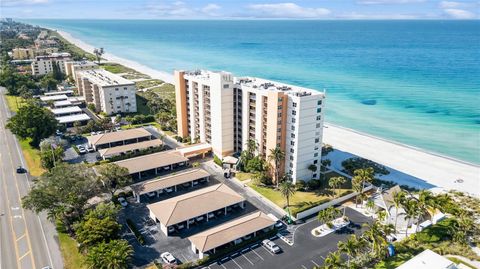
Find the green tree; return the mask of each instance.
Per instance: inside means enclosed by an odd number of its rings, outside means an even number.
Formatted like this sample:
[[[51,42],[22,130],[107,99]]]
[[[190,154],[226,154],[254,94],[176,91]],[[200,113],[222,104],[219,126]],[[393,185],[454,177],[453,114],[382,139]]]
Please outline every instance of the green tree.
[[[372,183],[374,178],[374,170],[371,166],[367,168],[354,170],[354,178],[360,182],[361,182],[362,188],[362,193],[365,186],[365,183]]]
[[[341,214],[341,211],[337,208],[331,206],[329,207],[328,207],[323,210],[319,211],[317,218],[320,222],[327,223],[331,222],[332,221],[338,216]]]
[[[412,222],[414,219],[419,217],[420,213],[418,205],[418,201],[415,199],[404,199],[402,206],[405,212],[404,217],[404,219],[408,221],[407,226],[405,230],[405,236],[409,235],[408,234],[408,227]]]
[[[40,144],[40,155],[42,167],[48,170],[50,170],[55,166],[61,163],[63,159],[64,155],[64,149],[62,145],[58,145],[53,143],[52,142],[47,140],[43,140]]]
[[[130,246],[126,240],[112,240],[109,242],[102,242],[95,246],[90,248],[87,254],[86,259],[87,264],[89,269],[125,269],[129,268],[133,253],[134,252],[132,246]]]
[[[277,189],[279,187],[280,179],[280,173],[281,163],[284,159],[285,157],[285,153],[281,150],[280,146],[277,145],[274,149],[270,149],[270,153],[268,156],[268,160],[272,162],[273,163],[274,177],[273,181],[276,185]]]
[[[334,189],[335,192],[337,192],[336,194],[337,198],[339,194],[338,191],[337,193],[339,187],[342,186],[344,183],[345,185],[346,179],[344,177],[340,176],[338,177],[334,177],[330,178],[329,182],[329,186]]]
[[[341,257],[341,253],[338,251],[334,252],[330,252],[328,256],[325,258],[323,266],[324,269],[334,269],[345,268],[344,266],[344,262]]]
[[[279,186],[279,190],[283,198],[285,198],[286,202],[286,207],[289,208],[290,206],[289,199],[295,194],[296,190],[295,186],[291,181],[291,180],[286,179],[282,181]]]
[[[358,238],[357,239],[356,235],[351,235],[346,241],[342,241],[338,242],[337,246],[339,251],[346,254],[348,258],[347,261],[347,266],[349,269],[350,265],[350,260],[357,254],[359,249],[361,245]]]
[[[80,249],[85,250],[102,242],[107,242],[119,238],[119,233],[122,226],[117,221],[118,208],[112,203],[103,204],[103,203],[98,205],[95,209],[88,211],[81,221],[75,224],[74,227],[77,241],[80,245]]]
[[[62,163],[53,168],[39,177],[36,181],[28,195],[22,199],[22,203],[25,208],[38,212],[46,211],[50,219],[55,220],[61,220],[68,232],[70,232],[73,221],[82,216],[88,200],[94,197],[98,194],[98,188],[97,181],[92,170],[83,164],[67,165]]]
[[[54,78],[52,74],[46,74],[40,81],[40,85],[48,91],[53,91],[57,89],[57,87],[58,81]]]
[[[64,79],[64,75],[61,70],[59,65],[58,62],[53,62],[52,65],[52,77],[58,82],[63,80]]]
[[[245,169],[248,172],[261,172],[265,170],[265,161],[261,158],[258,156],[255,157],[247,162]]]
[[[392,202],[394,207],[395,207],[395,219],[394,228],[397,233],[398,212],[399,209],[402,205],[406,197],[406,193],[403,191],[398,191],[393,194],[393,198]]]
[[[97,172],[99,175],[98,179],[103,187],[102,188],[104,191],[110,193],[113,200],[116,191],[120,188],[125,187],[132,184],[132,179],[128,171],[125,167],[121,167],[114,163],[107,163],[96,168]]]
[[[368,228],[364,233],[363,235],[367,240],[369,243],[371,248],[374,252],[377,257],[378,257],[383,253],[386,251],[386,247],[388,243],[386,238],[389,233],[385,233],[390,231],[390,228],[386,229],[379,221],[374,221],[374,222],[370,224],[365,224]],[[392,229],[393,231],[393,226]]]
[[[99,63],[100,65],[101,57],[104,53],[104,48],[95,48],[93,52],[93,54],[95,54],[97,61],[98,65]]]
[[[29,100],[24,106],[20,107],[16,114],[8,120],[6,127],[9,129],[20,138],[23,139],[32,138],[31,144],[36,147],[37,147],[42,139],[54,134],[57,128],[58,121],[55,118],[52,112]]]

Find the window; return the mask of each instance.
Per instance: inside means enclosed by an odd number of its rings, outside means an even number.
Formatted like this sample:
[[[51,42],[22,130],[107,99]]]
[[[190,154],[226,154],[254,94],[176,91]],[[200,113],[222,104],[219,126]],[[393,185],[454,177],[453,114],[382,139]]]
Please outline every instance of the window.
[[[315,143],[319,143],[319,138],[316,138],[315,141]]]
[[[318,160],[314,160],[313,164],[317,164],[318,162]]]
[[[317,174],[313,174],[313,178],[316,178],[317,176]]]
[[[295,144],[295,142],[293,141],[291,141],[291,146],[294,146]]]
[[[295,123],[296,121],[296,119],[294,118],[292,118],[292,123]]]
[[[290,167],[293,168],[293,163],[290,163]]]
[[[316,120],[321,120],[321,116],[317,116]]]
[[[316,126],[316,128],[320,128],[321,124],[319,123],[317,123]]]
[[[295,138],[295,134],[292,133],[291,136],[291,138]]]
[[[282,113],[278,113],[278,117],[281,117],[282,115]]]
[[[281,102],[282,100],[282,98],[278,98],[278,102]]]
[[[224,84],[223,87],[224,89],[228,89],[229,88],[229,84]]]
[[[317,113],[320,113],[321,112],[321,108],[317,108]]]
[[[294,149],[292,147],[290,150],[291,153],[294,153]]]
[[[292,156],[290,156],[290,160],[293,161],[294,159],[294,157]]]
[[[280,111],[282,109],[282,105],[279,105],[278,108]]]
[[[294,109],[292,112],[292,115],[296,116],[294,115],[296,115],[296,111]]]
[[[295,130],[295,126],[293,124],[291,127],[292,132],[293,131]]]
[[[318,100],[317,105],[321,105],[322,104],[322,100]]]
[[[314,157],[318,157],[318,153],[314,153]]]
[[[292,106],[295,107],[297,107],[297,103],[295,102],[293,102]]]
[[[277,128],[277,132],[281,132],[281,128]]]
[[[116,88],[115,87],[115,91],[118,91],[120,89]]]

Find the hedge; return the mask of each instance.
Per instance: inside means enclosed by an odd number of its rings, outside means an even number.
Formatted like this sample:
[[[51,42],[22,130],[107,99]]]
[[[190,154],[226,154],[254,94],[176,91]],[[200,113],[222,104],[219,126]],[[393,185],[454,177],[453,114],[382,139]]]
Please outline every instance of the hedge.
[[[145,243],[145,239],[138,229],[137,228],[135,224],[131,219],[127,219],[126,221],[127,225],[134,234],[136,238],[141,245],[144,245]]]

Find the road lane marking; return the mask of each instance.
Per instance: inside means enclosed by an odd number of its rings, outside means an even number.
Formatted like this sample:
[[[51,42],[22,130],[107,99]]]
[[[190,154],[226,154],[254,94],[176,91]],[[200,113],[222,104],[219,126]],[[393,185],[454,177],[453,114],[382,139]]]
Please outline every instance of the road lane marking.
[[[269,250],[264,246],[261,247],[266,250],[270,255],[275,256],[273,253],[272,254],[270,250]]]
[[[26,236],[25,232],[24,234],[17,238],[16,240],[17,242]]]
[[[31,251],[27,251],[26,253],[19,258],[19,260],[21,260],[27,256],[27,255],[31,254]]]
[[[312,259],[311,261],[315,266],[319,267],[321,266],[314,261]]]

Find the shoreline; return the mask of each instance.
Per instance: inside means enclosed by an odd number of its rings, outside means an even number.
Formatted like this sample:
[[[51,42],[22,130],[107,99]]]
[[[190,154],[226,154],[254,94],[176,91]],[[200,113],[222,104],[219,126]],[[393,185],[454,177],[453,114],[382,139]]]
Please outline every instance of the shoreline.
[[[462,191],[480,197],[480,165],[461,160],[417,147],[386,139],[344,127],[325,122],[323,137],[324,143],[332,145],[337,151],[344,151],[344,157],[357,156],[368,159],[386,166],[392,172],[389,176],[381,177],[385,180],[390,180],[413,187],[432,188],[437,187]],[[160,79],[169,83],[173,83],[173,75],[166,72],[156,70],[136,62],[116,56],[110,53],[106,53],[101,57],[108,61],[120,64],[150,76],[153,79]],[[70,33],[56,29],[46,28],[57,32],[69,42],[87,52],[94,50],[93,46],[72,36]],[[463,179],[465,183],[452,183],[459,178]],[[332,167],[340,164],[332,162]]]

